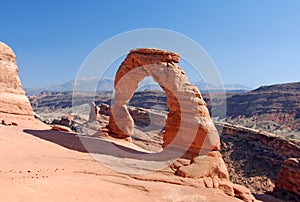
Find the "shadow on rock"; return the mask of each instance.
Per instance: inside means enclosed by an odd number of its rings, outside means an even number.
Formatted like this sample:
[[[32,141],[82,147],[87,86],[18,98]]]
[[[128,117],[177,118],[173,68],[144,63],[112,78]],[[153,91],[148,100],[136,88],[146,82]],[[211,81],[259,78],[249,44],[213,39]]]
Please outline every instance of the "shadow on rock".
[[[89,153],[99,154],[117,157],[120,158],[129,158],[148,161],[166,161],[180,157],[182,157],[182,151],[177,151],[173,149],[168,149],[160,152],[154,153],[150,153],[139,151],[134,148],[134,144],[127,142],[122,143],[109,141],[89,136],[77,135],[58,131],[40,130],[31,130],[27,129],[23,131],[34,136],[51,142],[72,150]]]

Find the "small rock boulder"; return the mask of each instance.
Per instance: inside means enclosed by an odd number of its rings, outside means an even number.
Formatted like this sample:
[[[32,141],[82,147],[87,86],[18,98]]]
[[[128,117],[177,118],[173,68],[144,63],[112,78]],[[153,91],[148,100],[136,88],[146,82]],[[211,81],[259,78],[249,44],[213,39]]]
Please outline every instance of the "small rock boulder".
[[[243,186],[238,184],[233,184],[234,195],[235,197],[247,202],[249,202],[256,201],[256,200],[252,194],[251,194],[250,190]]]
[[[74,133],[73,132],[69,127],[60,125],[53,125],[51,129],[52,130],[64,132],[70,133]]]
[[[226,165],[225,164],[220,153],[218,151],[215,151],[208,153],[208,155],[204,155],[195,157],[192,160],[190,165],[180,167],[177,171],[177,175],[184,177],[199,178],[210,177],[212,178],[217,177],[217,178],[229,180],[229,176]]]

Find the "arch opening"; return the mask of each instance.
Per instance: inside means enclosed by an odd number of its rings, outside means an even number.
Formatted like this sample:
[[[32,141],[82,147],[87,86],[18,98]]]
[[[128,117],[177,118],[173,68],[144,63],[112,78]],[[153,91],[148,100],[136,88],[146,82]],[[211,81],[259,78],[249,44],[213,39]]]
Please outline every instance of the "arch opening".
[[[135,49],[130,52],[119,68],[116,74],[114,87],[115,89],[115,99],[111,110],[109,122],[109,128],[116,138],[125,138],[130,140],[134,133],[134,121],[129,112],[126,105],[133,96],[134,92],[138,89],[139,84],[145,77],[150,76],[157,82],[167,95],[167,105],[169,109],[166,122],[165,131],[163,135],[163,149],[171,148],[178,150],[184,150],[188,153],[199,154],[201,149],[210,150],[219,150],[220,142],[218,134],[210,118],[208,110],[199,90],[189,82],[187,77],[182,69],[177,65],[179,62],[179,55],[175,53],[154,49]]]

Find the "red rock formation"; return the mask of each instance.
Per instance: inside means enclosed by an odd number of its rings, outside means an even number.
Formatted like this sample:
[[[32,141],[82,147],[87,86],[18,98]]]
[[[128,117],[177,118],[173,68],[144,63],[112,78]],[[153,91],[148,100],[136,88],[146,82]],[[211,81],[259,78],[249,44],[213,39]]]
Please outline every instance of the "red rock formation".
[[[65,126],[70,127],[72,126],[74,121],[72,120],[74,120],[74,116],[70,114],[62,116],[60,121],[59,124]]]
[[[287,158],[294,157],[300,158],[300,141],[298,140],[294,140],[282,137],[271,133],[241,126],[229,124],[229,123],[215,121],[215,126],[223,130],[222,133],[234,136],[245,139],[250,142],[256,142],[258,147],[261,146],[261,147],[266,146],[273,150],[275,154],[283,158],[283,159]]]
[[[289,158],[283,162],[282,166],[275,184],[276,185],[275,189],[276,191],[274,192],[278,192],[280,190],[284,190],[295,194],[298,195],[298,199],[300,199],[300,158]]]
[[[29,120],[34,119],[33,115],[33,111],[28,99],[26,96],[21,84],[18,73],[18,69],[16,61],[16,57],[14,53],[11,48],[9,48],[5,43],[0,42],[0,102],[0,119],[4,120],[8,120],[8,122],[20,120]]]
[[[182,69],[178,66],[179,60],[179,54],[155,49],[135,49],[130,52],[117,71],[115,79],[115,97],[114,104],[111,109],[110,120],[109,126],[113,134],[119,138],[127,138],[133,135],[133,130],[134,122],[127,109],[126,105],[132,97],[134,92],[138,87],[139,82],[147,76],[151,76],[162,88],[167,93],[167,104],[169,111],[165,129],[163,147],[174,148],[178,150],[184,150],[195,155],[199,154],[201,149],[210,150],[219,150],[220,146],[220,142],[218,134],[210,118],[208,110],[199,90],[189,82],[187,77]]]
[[[51,129],[52,130],[65,132],[69,133],[73,133],[73,132],[69,127],[61,125],[53,125]]]
[[[94,102],[92,103],[91,104],[91,109],[89,115],[89,120],[87,121],[91,122],[96,121],[100,119],[99,117],[99,113],[100,109]]]
[[[247,188],[237,186],[229,181],[229,175],[225,164],[219,151],[220,147],[220,140],[216,129],[210,117],[206,104],[197,88],[189,83],[188,79],[183,70],[178,66],[179,60],[179,55],[175,53],[153,49],[137,49],[131,51],[119,68],[116,74],[115,83],[115,97],[113,106],[110,109],[109,134],[115,137],[130,139],[133,134],[134,119],[132,117],[133,111],[128,110],[126,105],[132,97],[134,92],[138,87],[139,82],[147,76],[151,76],[162,88],[167,93],[167,105],[169,109],[163,140],[163,147],[165,151],[169,148],[183,151],[183,159],[179,157],[170,167],[178,175],[187,178],[197,178],[199,182],[203,182],[203,187],[219,189],[229,196],[236,197],[246,201],[256,201]],[[207,152],[202,153],[203,149]]]
[[[203,178],[207,177],[214,178],[222,179],[228,181],[229,181],[229,175],[225,164],[222,158],[222,155],[217,151],[213,151],[215,152],[211,152],[206,156],[198,156],[193,158],[191,164],[189,165],[180,167],[177,171],[177,175],[185,177],[200,178],[198,177]]]

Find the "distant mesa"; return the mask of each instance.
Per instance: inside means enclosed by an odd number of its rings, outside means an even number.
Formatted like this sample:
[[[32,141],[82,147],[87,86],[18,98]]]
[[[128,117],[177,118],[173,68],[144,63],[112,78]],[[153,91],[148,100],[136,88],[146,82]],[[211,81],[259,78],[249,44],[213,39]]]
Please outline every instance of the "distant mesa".
[[[12,49],[8,46],[2,42],[0,42],[0,102],[0,121],[3,120],[7,123],[13,123],[17,124],[18,120],[33,120],[34,118],[33,111],[28,99],[25,95],[18,73],[18,67],[16,61],[16,57]]]
[[[300,124],[300,82],[295,82],[293,83],[279,84],[260,87],[252,91],[245,93],[237,94],[227,98],[227,117],[226,121],[231,123],[243,125],[247,127],[250,127],[267,131],[284,136],[285,135],[295,138],[300,138],[299,134]]]

